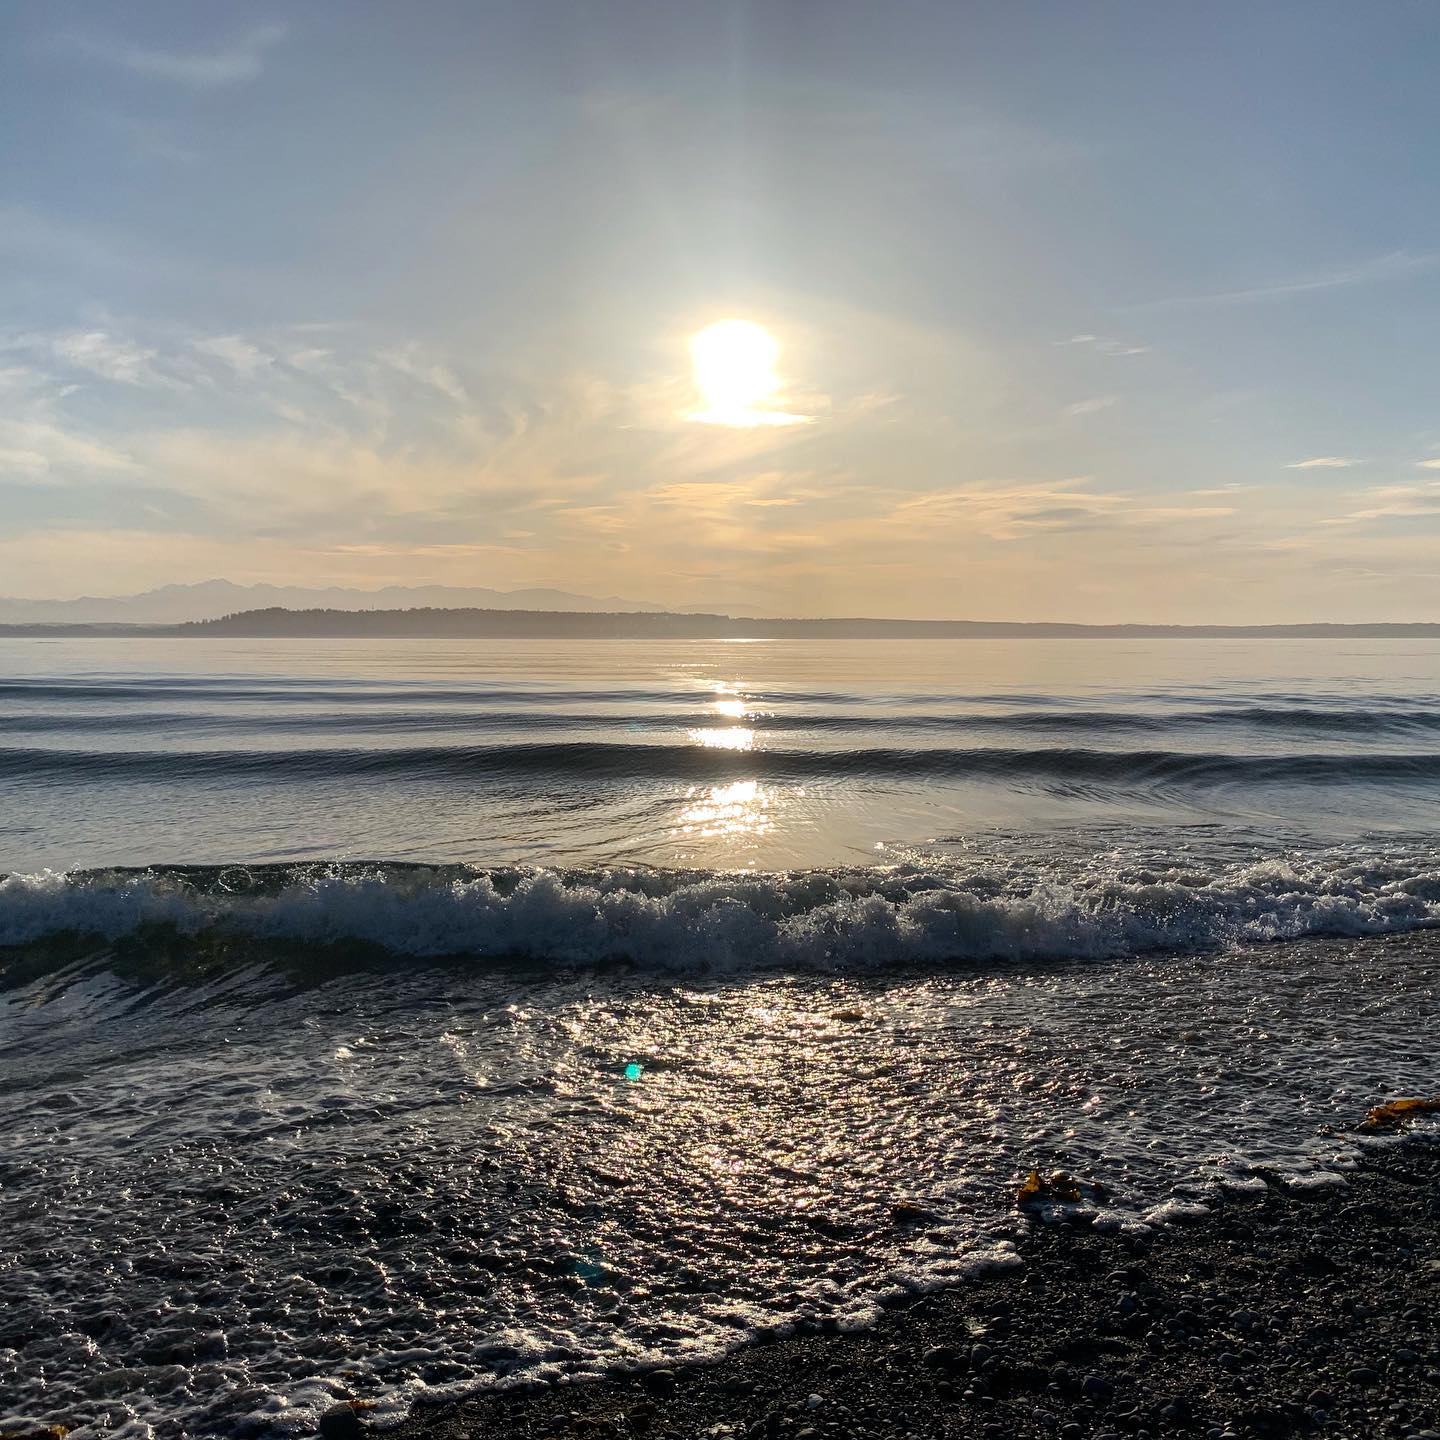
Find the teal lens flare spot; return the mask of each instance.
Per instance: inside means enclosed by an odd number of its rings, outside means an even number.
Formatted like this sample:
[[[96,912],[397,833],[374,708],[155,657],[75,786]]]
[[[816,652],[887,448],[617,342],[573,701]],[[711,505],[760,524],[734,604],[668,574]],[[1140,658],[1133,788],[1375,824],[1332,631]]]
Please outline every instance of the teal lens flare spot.
[[[640,1063],[632,1062],[626,1065],[624,1069],[624,1077],[630,1081],[636,1081],[640,1079],[643,1073],[643,1067]]]

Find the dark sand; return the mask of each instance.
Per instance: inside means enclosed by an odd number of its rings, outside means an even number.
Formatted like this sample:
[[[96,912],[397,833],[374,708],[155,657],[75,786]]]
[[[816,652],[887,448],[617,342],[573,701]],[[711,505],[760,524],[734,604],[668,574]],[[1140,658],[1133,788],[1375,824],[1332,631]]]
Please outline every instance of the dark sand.
[[[1440,1146],[1429,1138],[1376,1152],[1344,1188],[1229,1200],[1208,1219],[1139,1239],[1107,1235],[1073,1224],[1037,1225],[1021,1246],[1025,1267],[907,1304],[859,1336],[815,1334],[746,1348],[712,1365],[600,1382],[495,1394],[449,1408],[419,1411],[398,1434],[404,1440],[517,1440],[521,1437],[751,1437],[755,1440],[820,1440],[876,1436],[1053,1437],[1057,1440],[1191,1436],[1211,1439],[1295,1435],[1440,1439]],[[361,1432],[353,1414],[327,1416],[326,1433]]]

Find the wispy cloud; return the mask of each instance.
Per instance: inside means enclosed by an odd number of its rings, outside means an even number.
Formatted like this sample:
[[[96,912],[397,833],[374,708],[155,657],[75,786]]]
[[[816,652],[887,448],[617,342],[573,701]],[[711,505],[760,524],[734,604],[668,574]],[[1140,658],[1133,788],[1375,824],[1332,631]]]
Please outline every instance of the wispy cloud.
[[[169,383],[154,366],[156,355],[154,351],[115,337],[104,331],[90,331],[62,335],[52,340],[52,348],[57,358],[67,366],[118,383],[137,386],[155,386]]]
[[[1331,525],[1347,525],[1378,519],[1407,518],[1411,519],[1424,518],[1440,519],[1440,479],[1411,485],[1384,486],[1361,492],[1356,498],[1364,502],[1361,508],[1322,522]]]
[[[1092,334],[1082,333],[1052,343],[1057,347],[1075,347],[1089,349],[1099,354],[1111,357],[1127,357],[1149,353],[1151,346],[1100,337]]]
[[[211,89],[254,80],[263,72],[266,54],[287,36],[288,26],[272,23],[258,26],[218,48],[201,51],[175,51],[150,48],[86,33],[71,33],[61,37],[63,45],[93,61],[108,64],[140,76],[152,77],[196,89]]]
[[[1357,459],[1348,457],[1330,456],[1319,456],[1288,464],[1284,468],[1299,470],[1322,469],[1343,469],[1350,468],[1360,463]]]
[[[0,417],[0,480],[22,480],[32,483],[96,471],[117,473],[135,471],[137,467],[131,458],[112,446],[68,428],[57,420],[43,415],[19,418]]]
[[[1440,470],[1440,458],[1434,458],[1417,462],[1418,468],[1433,469]]]
[[[1396,251],[1332,270],[1302,275],[1239,289],[1170,297],[1144,302],[1131,308],[1140,309],[1253,303],[1280,300],[1306,294],[1380,283],[1409,277],[1431,271],[1440,266],[1440,252],[1411,253],[1407,251]]]
[[[1133,603],[1124,577],[1168,575],[1196,550],[1237,581],[1252,576],[1257,535],[1266,538],[1265,567],[1309,578],[1332,553],[1362,551],[1377,570],[1433,535],[1440,512],[1440,465],[1409,473],[1415,484],[1337,494],[1341,485],[1308,486],[1317,503],[1297,508],[1293,488],[1220,484],[1198,492],[1110,477],[972,479],[983,462],[919,426],[914,448],[892,427],[915,424],[911,402],[885,404],[883,433],[868,397],[835,400],[826,425],[721,432],[685,423],[692,398],[683,372],[624,383],[589,373],[545,377],[481,368],[473,355],[337,327],[303,334],[287,325],[242,332],[142,325],[110,315],[55,330],[0,333],[0,504],[19,496],[0,546],[0,572],[15,592],[65,585],[114,588],[233,572],[248,579],[305,577],[366,584],[435,581],[562,585],[622,594],[635,573],[648,573],[666,603],[711,602],[722,589],[773,613],[967,610],[979,594],[992,615],[1073,602],[1079,584],[1123,609]],[[930,574],[965,574],[971,587],[955,602],[938,600]],[[865,445],[884,459],[881,473],[864,456]]]
[[[1118,397],[1114,395],[1102,395],[1087,398],[1073,403],[1064,407],[1064,413],[1071,416],[1076,417],[1097,413],[1113,407],[1118,403]]]
[[[203,338],[193,342],[192,347],[201,356],[221,362],[237,375],[243,377],[252,377],[273,364],[273,359],[256,345],[238,335],[224,335]]]
[[[916,532],[931,536],[950,530],[982,535],[994,540],[1015,540],[1039,530],[1068,530],[1088,527],[1126,505],[1125,496],[1091,490],[1091,477],[1080,476],[1056,481],[993,481],[960,488],[922,493],[902,499],[887,518],[888,527],[903,534]]]

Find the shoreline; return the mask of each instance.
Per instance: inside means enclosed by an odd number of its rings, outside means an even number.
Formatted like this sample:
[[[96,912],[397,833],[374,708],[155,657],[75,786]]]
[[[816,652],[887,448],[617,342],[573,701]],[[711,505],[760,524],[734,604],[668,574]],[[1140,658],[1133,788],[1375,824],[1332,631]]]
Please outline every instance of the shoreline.
[[[521,1387],[416,1411],[388,1434],[402,1440],[535,1440],[543,1436],[741,1440],[858,1440],[890,1436],[1045,1437],[1055,1440],[1152,1440],[1169,1435],[1229,1440],[1295,1435],[1440,1440],[1440,1144],[1429,1134],[1372,1149],[1342,1187],[1224,1197],[1206,1217],[1143,1235],[1093,1231],[1084,1222],[1035,1224],[1017,1244],[1024,1266],[921,1297],[886,1312],[873,1327],[853,1334],[816,1333],[746,1345],[711,1363],[566,1385]],[[324,1417],[323,1436],[363,1434],[360,1418],[341,1405]]]

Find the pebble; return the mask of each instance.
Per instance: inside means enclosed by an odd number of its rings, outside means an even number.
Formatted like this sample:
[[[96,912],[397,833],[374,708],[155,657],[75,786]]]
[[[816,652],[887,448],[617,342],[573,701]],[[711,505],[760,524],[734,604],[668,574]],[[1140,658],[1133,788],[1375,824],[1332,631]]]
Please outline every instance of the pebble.
[[[363,1434],[363,1428],[356,1412],[349,1404],[341,1403],[330,1407],[322,1413],[319,1423],[319,1433],[323,1440],[355,1440]]]
[[[1378,1383],[1379,1375],[1377,1371],[1368,1367],[1357,1367],[1348,1371],[1347,1378],[1352,1384],[1363,1386],[1370,1386]]]
[[[1111,1381],[1101,1375],[1089,1374],[1085,1378],[1081,1386],[1082,1394],[1089,1400],[1102,1400],[1110,1398],[1114,1392],[1114,1387]]]

